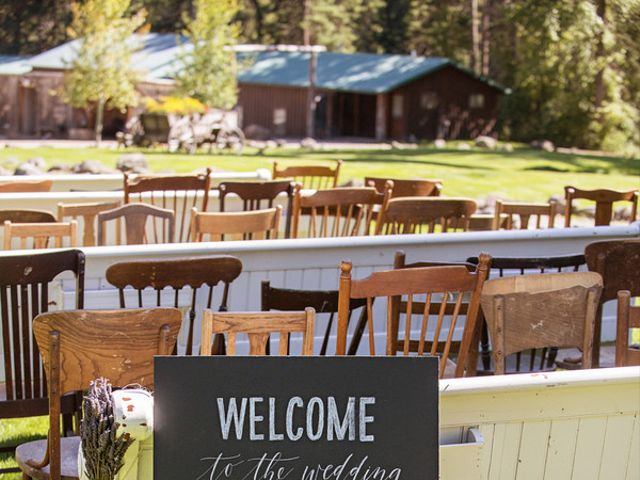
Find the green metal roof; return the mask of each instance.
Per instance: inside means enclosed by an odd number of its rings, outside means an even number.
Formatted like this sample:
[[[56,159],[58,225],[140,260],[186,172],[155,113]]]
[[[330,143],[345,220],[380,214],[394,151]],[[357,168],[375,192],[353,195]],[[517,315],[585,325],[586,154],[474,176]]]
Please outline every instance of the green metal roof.
[[[0,75],[21,75],[27,73],[31,71],[31,67],[28,62],[30,57],[25,56],[9,55],[0,55]]]

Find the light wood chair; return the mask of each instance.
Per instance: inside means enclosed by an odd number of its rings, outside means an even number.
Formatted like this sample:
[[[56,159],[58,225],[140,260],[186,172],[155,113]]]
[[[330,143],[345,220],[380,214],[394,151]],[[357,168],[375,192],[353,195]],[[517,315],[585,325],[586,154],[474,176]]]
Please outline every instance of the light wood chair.
[[[55,248],[63,248],[64,244],[64,239],[68,237],[68,247],[77,247],[77,221],[64,222],[42,223],[13,223],[10,221],[4,221],[4,250],[11,250],[14,238],[19,240],[19,249],[29,249],[27,248],[39,249],[50,248],[50,242],[53,238]]]
[[[429,179],[402,179],[374,177],[365,177],[365,186],[372,186],[380,193],[384,193],[387,182],[391,181],[393,184],[392,198],[399,197],[408,197],[421,196],[436,197],[440,196],[443,186],[441,180]]]
[[[618,291],[617,318],[616,344],[615,357],[615,367],[636,366],[640,365],[640,344],[630,345],[629,342],[630,329],[640,329],[640,306],[631,306],[632,299],[630,291]]]
[[[124,204],[138,202],[164,209],[169,209],[173,211],[176,224],[179,223],[176,233],[176,239],[177,243],[188,242],[191,231],[189,223],[190,219],[189,212],[191,208],[198,208],[202,211],[207,211],[209,193],[211,186],[211,170],[207,168],[205,174],[189,175],[144,175],[130,176],[124,173]],[[193,196],[190,201],[188,196]]]
[[[555,220],[557,209],[557,202],[553,200],[546,204],[542,203],[520,203],[496,201],[494,215],[493,229],[496,230],[503,228],[507,230],[518,228],[522,230],[527,230],[531,219],[533,216],[535,230],[543,228],[543,224],[542,220],[546,217],[546,225],[544,228],[554,228]],[[518,217],[518,223],[514,222],[514,217]]]
[[[381,220],[377,223],[376,235],[387,234],[435,233],[437,227],[442,233],[454,231],[468,231],[470,218],[477,208],[477,203],[473,199],[459,198],[398,197],[390,199],[381,213]]]
[[[222,334],[227,336],[227,355],[236,355],[237,349],[237,334],[247,334],[249,341],[249,355],[266,355],[271,334],[279,334],[279,355],[289,355],[290,334],[298,332],[302,334],[302,356],[309,356],[313,354],[315,310],[309,307],[299,312],[263,312],[221,313],[205,310],[202,323],[202,330],[201,355],[211,355],[210,343],[213,334]]]
[[[193,207],[191,217],[192,241],[199,242],[204,241],[205,235],[209,235],[210,241],[235,240],[253,240],[274,239],[278,238],[279,224],[283,209],[279,205],[273,208],[242,212],[199,212]]]
[[[125,205],[110,210],[102,211],[97,214],[98,232],[98,245],[103,246],[107,244],[107,222],[115,221],[116,245],[135,245],[153,243],[173,243],[175,239],[175,218],[173,210],[160,208],[141,203],[134,203]],[[123,242],[122,235],[122,229],[120,225],[123,220],[125,237]],[[151,226],[146,225],[150,219]]]
[[[342,160],[336,160],[333,167],[324,165],[291,165],[280,169],[277,162],[273,162],[273,172],[272,177],[274,180],[280,178],[286,178],[291,179],[300,184],[306,189],[323,190],[337,187]]]
[[[602,276],[592,272],[572,272],[540,275],[522,275],[490,280],[485,283],[481,297],[482,307],[492,341],[496,375],[506,373],[506,356],[525,350],[548,348],[567,348],[572,347],[582,349],[582,368],[591,368],[595,321],[599,298],[602,290]]]
[[[613,204],[616,202],[630,202],[631,210],[631,217],[629,223],[633,223],[637,218],[638,196],[638,189],[634,189],[626,191],[619,191],[604,189],[588,190],[584,190],[571,186],[565,186],[565,227],[570,227],[573,210],[573,201],[581,199],[588,200],[595,202],[595,226],[605,226],[610,225],[613,214]]]
[[[57,222],[62,222],[69,218],[78,221],[79,216],[83,221],[83,237],[82,246],[94,246],[97,244],[96,239],[96,218],[99,213],[117,208],[121,206],[120,202],[110,202],[108,203],[94,203],[70,204],[58,203],[57,218]],[[120,238],[120,231],[115,235]],[[117,222],[117,228],[121,224]]]
[[[367,325],[370,355],[376,355],[374,333],[373,302],[376,297],[387,297],[386,320],[386,355],[396,355],[401,342],[403,355],[407,356],[413,351],[412,344],[417,345],[416,354],[420,356],[426,354],[440,354],[440,365],[439,374],[441,378],[450,373],[458,378],[475,372],[472,344],[476,335],[476,324],[480,307],[480,293],[488,272],[489,256],[483,253],[477,271],[471,273],[466,266],[443,266],[389,270],[375,272],[365,279],[353,280],[351,276],[352,266],[350,262],[342,262],[340,279],[337,348],[337,355],[344,355],[346,350],[349,305],[352,299],[366,299]],[[448,370],[455,331],[466,295],[468,303],[465,321],[453,373]],[[404,295],[406,300],[404,339],[400,340],[398,323],[400,303]],[[421,316],[419,336],[417,340],[411,338],[412,320],[415,313]],[[437,315],[432,338],[427,340],[429,321],[432,314]],[[416,312],[413,305],[425,296],[422,311]],[[440,308],[431,308],[436,302]]]
[[[52,180],[19,180],[21,181],[0,182],[0,193],[11,193],[34,192],[50,192],[52,185]]]

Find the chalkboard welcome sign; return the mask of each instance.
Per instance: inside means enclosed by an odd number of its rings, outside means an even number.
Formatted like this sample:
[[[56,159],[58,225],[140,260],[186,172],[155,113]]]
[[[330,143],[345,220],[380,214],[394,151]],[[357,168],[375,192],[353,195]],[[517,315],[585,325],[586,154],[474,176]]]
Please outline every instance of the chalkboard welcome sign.
[[[155,362],[154,478],[161,480],[431,480],[438,479],[438,397],[437,362],[436,358],[358,357],[157,357]]]

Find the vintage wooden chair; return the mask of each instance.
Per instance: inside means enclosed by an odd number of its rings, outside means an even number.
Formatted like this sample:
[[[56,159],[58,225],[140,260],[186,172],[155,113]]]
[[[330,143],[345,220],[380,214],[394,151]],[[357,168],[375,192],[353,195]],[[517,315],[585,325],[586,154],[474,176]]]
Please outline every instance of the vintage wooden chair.
[[[292,165],[279,169],[277,161],[273,163],[273,172],[272,179],[284,178],[291,179],[300,184],[306,189],[321,190],[333,188],[337,187],[340,169],[342,164],[342,160],[336,160],[333,167],[324,165]]]
[[[248,211],[259,210],[263,208],[273,208],[276,197],[286,195],[287,199],[287,205],[285,215],[285,227],[284,238],[290,238],[293,196],[295,184],[296,183],[284,180],[282,181],[254,182],[221,182],[219,186],[220,212],[226,212],[226,197],[231,194],[239,197],[243,205],[243,211]]]
[[[312,194],[303,196],[300,188],[297,186],[294,194],[292,228],[292,238],[304,237],[303,226],[303,218],[309,222],[306,228],[306,237],[313,238],[367,235],[371,233],[372,221],[379,218],[392,193],[391,184],[388,184],[384,194],[380,194],[372,187],[337,188],[326,190],[319,190]],[[381,210],[375,213],[377,206]]]
[[[595,226],[605,226],[610,225],[613,213],[613,204],[616,202],[631,202],[631,216],[630,223],[634,222],[637,217],[638,197],[638,189],[626,191],[619,191],[603,189],[591,190],[583,190],[570,186],[565,186],[565,227],[570,227],[573,210],[573,200],[580,199],[595,201]]]
[[[603,290],[600,300],[594,333],[593,351],[593,362],[595,367],[599,366],[602,314],[602,305],[608,301],[617,299],[618,291],[627,289],[633,297],[640,296],[640,247],[640,240],[634,239],[632,240],[610,240],[591,243],[585,247],[585,256],[588,269],[601,275],[603,279]]]
[[[57,221],[53,214],[47,211],[25,209],[23,210],[0,210],[0,223],[4,224],[5,221],[9,221],[13,223],[53,223]]]
[[[115,221],[116,245],[134,245],[152,243],[173,243],[175,239],[175,218],[173,210],[156,207],[140,203],[135,203],[126,205],[97,213],[98,233],[98,245],[107,245],[107,222]],[[122,230],[120,225],[123,220],[125,237],[122,239]],[[151,227],[146,223],[151,220]]]
[[[454,336],[466,294],[469,303],[466,314],[460,346],[457,353],[454,375],[459,378],[476,371],[474,367],[468,368],[477,359],[471,354],[480,304],[480,293],[488,272],[489,256],[483,253],[477,271],[471,273],[466,266],[444,266],[390,270],[375,272],[365,279],[351,280],[351,262],[342,262],[340,279],[338,324],[337,355],[345,355],[349,308],[351,298],[366,299],[367,321],[370,355],[376,355],[375,348],[373,309],[373,299],[377,297],[387,297],[386,320],[386,355],[395,355],[400,347],[398,318],[401,298],[406,294],[406,321],[401,349],[405,357],[412,352],[412,342],[417,343],[417,355],[440,353],[440,378],[449,373],[448,369]],[[415,340],[411,338],[412,318],[415,312],[413,304],[425,295],[421,317],[419,338]],[[437,315],[432,339],[427,339],[429,321],[432,314]],[[436,313],[431,306],[436,302],[440,305]]]
[[[556,212],[557,212],[557,202],[553,200],[546,204],[542,203],[525,203],[503,202],[498,200],[495,205],[493,230],[498,230],[502,228],[509,230],[517,228],[524,230],[528,229],[531,218],[533,217],[535,230],[543,228],[543,224],[542,220],[546,217],[546,228],[554,228]],[[518,223],[514,222],[514,217],[517,217]]]
[[[202,325],[202,338],[200,355],[212,355],[210,344],[213,335],[227,335],[227,355],[237,355],[237,334],[247,334],[249,341],[249,355],[267,355],[267,347],[272,334],[279,334],[279,355],[290,355],[289,347],[291,334],[297,332],[302,333],[302,356],[313,356],[315,310],[309,307],[303,311],[295,312],[262,312],[220,313],[205,309]]]
[[[60,480],[79,477],[77,458],[80,441],[78,437],[60,439],[60,396],[68,392],[88,389],[90,382],[99,377],[106,377],[113,386],[120,387],[136,384],[153,389],[153,355],[168,355],[174,349],[181,321],[181,312],[173,307],[122,311],[78,310],[44,313],[34,319],[34,334],[41,353],[48,382],[49,402],[49,439],[21,444],[16,451],[16,459],[25,478]]]
[[[269,311],[273,310],[282,311],[301,311],[308,307],[313,308],[317,314],[324,313],[328,313],[329,317],[319,355],[326,355],[335,315],[338,311],[338,290],[308,290],[279,288],[270,286],[270,280],[262,281],[261,288],[261,307],[262,311]],[[352,299],[350,306],[350,318],[353,311],[365,305],[365,299]],[[355,335],[349,348],[349,355],[355,354],[358,345],[359,339],[355,342]],[[362,320],[366,317],[361,316]]]
[[[629,343],[630,329],[640,329],[640,306],[631,306],[631,294],[628,290],[618,291],[617,320],[615,363],[615,367],[632,366],[636,366],[640,365],[640,344],[630,345]]]
[[[477,203],[473,199],[457,198],[450,198],[400,197],[391,199],[381,213],[381,218],[376,227],[376,234],[435,233],[437,225],[440,232],[461,231],[467,231],[469,226],[470,218],[477,208]]]
[[[189,223],[190,217],[189,212],[191,208],[195,207],[202,211],[207,210],[211,182],[210,175],[212,171],[208,168],[204,174],[190,175],[155,175],[151,176],[141,175],[131,177],[124,173],[124,203],[144,202],[159,208],[173,210],[176,223],[179,223],[176,239],[177,243],[188,242],[191,230]]]
[[[50,192],[52,185],[52,180],[20,180],[16,181],[4,182],[0,183],[0,193],[11,193],[34,192]]]
[[[170,305],[177,308],[182,306],[180,296],[183,289],[188,292],[189,303],[186,323],[184,328],[186,340],[185,355],[193,354],[193,337],[194,323],[198,307],[200,287],[208,287],[202,294],[206,300],[206,308],[212,308],[215,287],[222,282],[223,289],[219,306],[220,311],[227,311],[230,284],[241,274],[242,264],[238,258],[224,255],[206,257],[150,260],[117,263],[108,267],[105,275],[108,282],[119,290],[119,308],[127,308],[126,291],[129,286],[136,292],[137,307]],[[148,299],[149,304],[144,305],[144,291],[156,291],[152,298]],[[165,296],[171,300],[163,300],[162,291],[169,290]],[[223,349],[223,344],[216,344],[216,351]]]
[[[191,236],[192,241],[199,242],[204,241],[205,235],[209,235],[210,241],[227,240],[247,240],[276,239],[278,235],[280,218],[282,214],[282,206],[272,208],[242,212],[199,212],[194,208],[192,212],[191,226],[192,232]]]
[[[421,196],[436,197],[440,196],[443,186],[441,180],[423,179],[402,179],[374,177],[365,177],[365,186],[372,186],[380,193],[384,193],[386,183],[390,181],[393,182],[392,198],[399,197],[410,197]]]
[[[77,247],[77,222],[73,220],[69,222],[35,223],[13,223],[10,221],[4,221],[4,250],[11,250],[14,243],[14,238],[19,240],[18,249],[29,249],[27,248],[40,249],[49,248],[53,246],[57,248],[63,248],[64,244],[64,239],[68,237],[68,247]],[[53,239],[53,245],[49,244]]]
[[[46,415],[48,411],[46,384],[38,347],[32,336],[32,319],[39,314],[60,306],[56,304],[57,295],[50,296],[50,285],[64,273],[70,273],[76,278],[75,306],[80,309],[84,307],[84,280],[85,256],[80,250],[65,250],[61,251],[12,256],[0,256],[0,335],[2,339],[2,353],[5,379],[3,387],[0,391],[0,418],[5,419]],[[63,416],[63,432],[68,433],[73,431],[72,415],[79,413],[81,406],[81,397],[70,395],[62,398],[61,409]],[[0,447],[0,452],[13,452],[15,445]],[[0,469],[0,477],[4,473],[18,470],[12,469]]]
[[[571,273],[554,273],[543,275],[522,275],[490,280],[485,283],[482,293],[482,307],[492,340],[496,374],[506,374],[506,357],[514,353],[535,348],[554,347],[558,348],[573,347],[582,349],[582,368],[592,368],[592,347],[597,306],[602,287],[602,277],[594,272],[573,272]]]
[[[58,203],[57,218],[57,222],[62,222],[66,219],[70,219],[78,221],[78,218],[82,218],[83,224],[83,237],[82,246],[94,246],[97,244],[96,237],[96,219],[98,214],[102,212],[120,207],[121,202],[110,202],[108,203],[94,203],[72,204]],[[120,232],[117,231],[116,238],[120,238]],[[119,227],[120,223],[115,224]]]

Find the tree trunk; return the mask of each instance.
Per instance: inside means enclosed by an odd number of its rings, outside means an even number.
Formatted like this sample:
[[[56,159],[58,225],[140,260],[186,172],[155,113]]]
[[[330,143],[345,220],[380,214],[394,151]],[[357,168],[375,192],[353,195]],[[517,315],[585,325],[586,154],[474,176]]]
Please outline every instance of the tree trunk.
[[[597,14],[600,18],[602,22],[602,30],[598,36],[598,42],[596,52],[596,61],[600,63],[601,61],[601,65],[596,75],[595,82],[595,107],[600,108],[605,98],[605,90],[604,73],[606,66],[605,61],[606,54],[604,44],[604,38],[606,27],[606,0],[597,0]]]
[[[303,28],[303,44],[308,47],[311,43],[310,19],[311,11],[311,0],[304,0]]]
[[[98,148],[101,144],[102,138],[103,123],[105,101],[101,99],[97,102],[96,107],[95,132],[95,137],[96,145]]]
[[[490,28],[491,30],[492,0],[485,0],[482,15],[482,30],[481,34],[482,48],[482,64],[481,73],[486,76],[488,76],[490,72],[490,49],[491,35]]]
[[[471,12],[472,34],[472,40],[471,63],[472,68],[476,73],[480,73],[480,46],[479,23],[478,0],[471,0]]]

